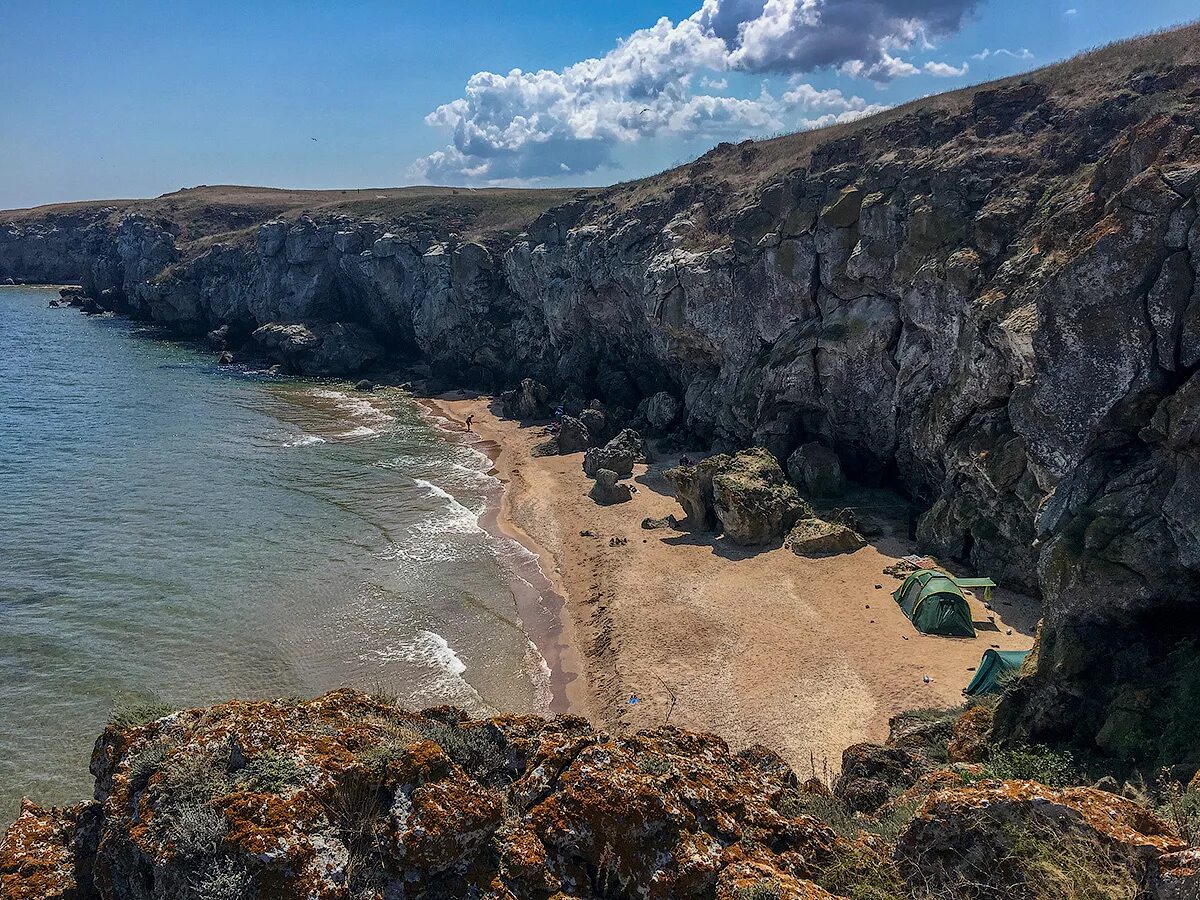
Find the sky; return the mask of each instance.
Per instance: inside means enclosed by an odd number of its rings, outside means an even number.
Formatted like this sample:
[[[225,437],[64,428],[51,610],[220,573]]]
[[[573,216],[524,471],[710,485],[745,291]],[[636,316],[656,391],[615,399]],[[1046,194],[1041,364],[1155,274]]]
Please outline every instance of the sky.
[[[851,119],[907,100],[1039,67],[1098,45],[1200,17],[1198,0],[668,0],[491,0],[423,3],[412,0],[192,0],[0,0],[0,209],[82,199],[149,197],[198,184],[248,184],[298,188],[384,187],[408,184],[599,185],[636,178],[685,162],[721,141],[766,136]]]

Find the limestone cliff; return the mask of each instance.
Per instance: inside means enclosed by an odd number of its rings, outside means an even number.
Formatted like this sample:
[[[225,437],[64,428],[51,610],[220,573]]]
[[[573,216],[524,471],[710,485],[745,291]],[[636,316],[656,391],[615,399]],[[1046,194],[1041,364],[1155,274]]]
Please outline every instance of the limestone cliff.
[[[288,356],[294,369],[336,373],[367,364],[426,364],[441,378],[462,384],[502,388],[530,376],[563,393],[597,397],[628,411],[664,389],[682,402],[681,428],[720,447],[766,446],[781,457],[815,439],[837,450],[851,478],[896,483],[918,500],[922,543],[1012,585],[1041,590],[1047,605],[1036,674],[1011,695],[997,719],[1001,734],[1035,740],[1070,739],[1135,763],[1195,761],[1200,739],[1193,726],[1173,724],[1171,711],[1200,694],[1195,648],[1183,640],[1200,626],[1200,290],[1200,225],[1200,27],[1194,26],[1113,47],[1018,78],[920,101],[851,125],[764,142],[722,145],[682,170],[560,201],[515,232],[481,225],[469,215],[360,210],[330,201],[279,202],[251,223],[235,199],[213,200],[198,221],[186,193],[135,205],[92,205],[10,214],[0,233],[0,276],[53,281],[76,278],[105,305],[194,334],[227,325],[229,340],[286,356],[287,325],[304,324],[305,352]],[[342,337],[367,334],[380,351],[363,354]]]

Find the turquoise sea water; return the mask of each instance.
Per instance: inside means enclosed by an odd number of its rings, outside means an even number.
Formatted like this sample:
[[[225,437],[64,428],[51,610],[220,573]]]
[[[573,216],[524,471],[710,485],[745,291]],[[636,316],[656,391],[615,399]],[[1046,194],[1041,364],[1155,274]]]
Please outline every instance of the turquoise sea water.
[[[478,521],[496,487],[486,455],[446,437],[397,390],[360,394],[341,383],[317,383],[217,368],[213,354],[164,341],[139,324],[46,307],[53,289],[0,287],[0,821],[11,818],[23,793],[41,802],[65,802],[91,795],[87,758],[117,696],[154,696],[172,704],[193,705],[231,697],[310,695],[341,685],[387,688],[411,706],[450,702],[476,710],[543,710],[549,701],[545,664],[521,629],[511,587],[521,548],[484,530]]]

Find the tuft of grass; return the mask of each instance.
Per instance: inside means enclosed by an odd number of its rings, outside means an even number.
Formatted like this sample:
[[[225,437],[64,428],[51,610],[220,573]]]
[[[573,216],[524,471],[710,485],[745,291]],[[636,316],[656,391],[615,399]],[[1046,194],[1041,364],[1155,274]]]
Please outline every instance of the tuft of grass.
[[[649,753],[638,756],[637,763],[638,770],[643,773],[656,776],[663,776],[668,774],[672,771],[672,767],[669,761],[666,757],[656,754]]]
[[[1159,793],[1164,800],[1157,810],[1161,817],[1174,824],[1180,836],[1192,847],[1200,847],[1200,790],[1188,790],[1176,780],[1170,777],[1169,770],[1164,768],[1158,780]]]
[[[145,725],[171,714],[176,711],[175,707],[156,699],[129,695],[119,695],[113,702],[109,720],[110,724],[121,729],[129,729]]]
[[[481,780],[487,780],[506,767],[506,757],[486,726],[453,726],[430,720],[422,720],[413,723],[413,727],[421,736],[438,744],[454,762],[474,777]]]
[[[847,900],[907,900],[908,896],[899,873],[890,860],[856,844],[850,850],[838,854],[831,863],[818,872],[813,880],[827,891]]]
[[[1003,863],[1021,875],[1011,886],[1014,895],[1034,900],[1134,900],[1141,895],[1139,886],[1130,871],[1099,843],[1080,837],[1064,836],[1033,827],[1009,825],[1006,829],[1013,846]]]
[[[235,860],[226,858],[208,861],[188,882],[189,896],[195,900],[247,900],[252,896],[253,879],[248,870]]]
[[[151,823],[151,829],[159,841],[170,844],[179,855],[190,858],[212,855],[218,851],[228,830],[227,820],[221,812],[208,803],[190,800],[160,810]]]

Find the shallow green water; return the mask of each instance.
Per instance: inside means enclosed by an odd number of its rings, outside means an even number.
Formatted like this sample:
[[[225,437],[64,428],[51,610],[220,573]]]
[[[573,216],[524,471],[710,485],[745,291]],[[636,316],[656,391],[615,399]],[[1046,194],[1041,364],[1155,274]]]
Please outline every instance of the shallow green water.
[[[90,796],[87,757],[117,695],[138,693],[186,706],[234,696],[310,695],[344,684],[387,687],[413,706],[449,701],[475,709],[541,709],[548,700],[544,664],[520,628],[509,586],[517,547],[480,529],[478,516],[497,487],[482,453],[448,441],[397,392],[360,395],[343,384],[321,384],[218,369],[211,354],[163,341],[135,323],[46,307],[53,289],[0,288],[0,736],[0,820],[13,816],[21,793],[47,803]]]

